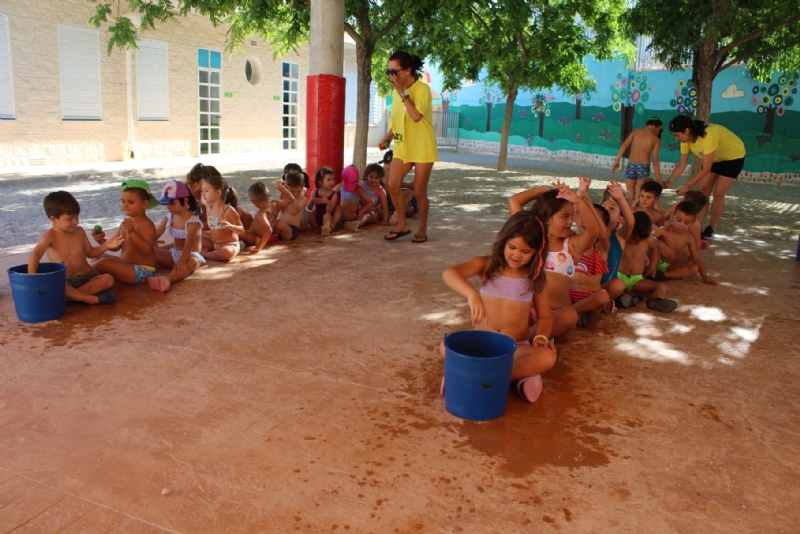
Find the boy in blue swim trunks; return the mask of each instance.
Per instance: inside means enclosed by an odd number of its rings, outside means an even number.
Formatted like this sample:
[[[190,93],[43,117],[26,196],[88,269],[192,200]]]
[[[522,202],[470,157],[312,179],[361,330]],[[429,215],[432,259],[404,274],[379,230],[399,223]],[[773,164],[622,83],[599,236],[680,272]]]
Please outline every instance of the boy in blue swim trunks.
[[[619,168],[620,160],[630,146],[630,153],[625,172],[626,186],[631,205],[635,207],[635,203],[639,196],[642,181],[650,177],[650,165],[652,156],[653,166],[657,182],[663,186],[658,155],[660,148],[660,139],[664,124],[656,116],[647,121],[645,127],[634,130],[621,146],[612,166],[612,174]]]
[[[93,265],[99,273],[109,273],[119,282],[134,285],[142,284],[150,277],[155,275],[156,267],[156,227],[146,214],[146,210],[155,208],[158,204],[157,199],[150,192],[149,186],[144,180],[130,179],[121,184],[121,201],[122,209],[126,217],[115,234],[123,238],[122,246],[108,247],[111,251],[121,250],[120,257],[105,256]],[[93,238],[101,245],[106,242],[105,234],[92,232]]]
[[[649,216],[643,212],[635,212],[634,217],[634,225],[632,234],[628,239],[624,248],[617,275],[625,284],[625,291],[648,295],[647,302],[647,307],[663,313],[669,313],[675,310],[678,302],[666,298],[666,284],[648,279],[655,271],[659,261],[659,248],[658,241],[651,236],[652,222]],[[647,268],[644,267],[648,257],[649,261]]]

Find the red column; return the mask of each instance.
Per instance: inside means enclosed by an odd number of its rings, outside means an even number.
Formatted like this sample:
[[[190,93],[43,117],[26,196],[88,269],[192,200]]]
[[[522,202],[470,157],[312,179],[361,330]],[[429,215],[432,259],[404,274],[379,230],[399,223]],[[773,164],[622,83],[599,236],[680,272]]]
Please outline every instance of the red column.
[[[337,184],[341,181],[341,173],[344,166],[344,124],[345,102],[345,78],[327,74],[309,75],[307,79],[306,136],[306,170],[310,178],[310,186],[309,195],[314,186],[314,175],[319,167],[324,166],[332,167],[336,175]]]

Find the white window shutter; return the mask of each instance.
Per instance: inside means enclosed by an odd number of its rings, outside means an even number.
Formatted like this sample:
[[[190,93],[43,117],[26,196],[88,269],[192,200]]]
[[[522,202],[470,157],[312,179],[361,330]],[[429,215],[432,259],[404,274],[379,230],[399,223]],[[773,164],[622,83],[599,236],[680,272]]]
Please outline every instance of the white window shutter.
[[[356,123],[357,91],[357,74],[354,72],[345,72],[344,76],[346,80],[345,123],[352,124]]]
[[[377,90],[377,86],[374,81],[370,83],[370,99],[369,122],[371,124],[381,124],[382,113],[384,102],[379,96]]]
[[[8,19],[6,15],[0,14],[0,119],[15,119],[15,110],[13,84],[11,57],[10,37]]]
[[[58,29],[62,108],[62,118],[66,120],[98,120],[102,119],[101,108],[101,91],[99,35],[97,30],[59,24]]]
[[[141,39],[137,43],[138,49],[136,53],[136,76],[138,120],[169,120],[168,50],[167,42]]]

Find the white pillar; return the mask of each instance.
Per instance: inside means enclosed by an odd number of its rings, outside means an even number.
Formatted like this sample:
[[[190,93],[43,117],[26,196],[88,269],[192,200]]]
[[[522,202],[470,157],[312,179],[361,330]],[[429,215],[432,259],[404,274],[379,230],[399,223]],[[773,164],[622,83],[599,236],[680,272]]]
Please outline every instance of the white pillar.
[[[311,0],[310,41],[310,60],[309,75],[328,74],[343,77],[344,31],[344,0]]]

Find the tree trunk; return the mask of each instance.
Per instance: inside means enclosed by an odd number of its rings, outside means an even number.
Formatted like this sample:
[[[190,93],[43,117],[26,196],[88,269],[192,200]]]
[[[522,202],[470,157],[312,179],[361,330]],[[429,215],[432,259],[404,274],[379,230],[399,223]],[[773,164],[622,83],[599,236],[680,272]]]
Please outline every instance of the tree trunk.
[[[624,142],[633,131],[633,119],[635,111],[635,107],[632,105],[623,105],[621,111],[621,133],[620,144],[624,143]],[[630,145],[623,155],[627,159],[630,155]]]
[[[695,112],[697,119],[708,123],[710,118],[713,82],[716,75],[714,59],[716,52],[717,42],[708,37],[701,45],[697,52],[697,56],[694,60],[693,78],[693,82],[697,91],[697,106]],[[693,156],[690,171],[690,176],[696,175],[702,168],[702,158],[698,158]]]
[[[542,108],[539,112],[539,129],[538,133],[539,137],[545,138],[544,137],[544,121],[545,117],[544,108]]]
[[[775,107],[771,105],[766,109],[766,122],[764,127],[763,132],[767,134],[771,134],[773,133],[775,114]]]
[[[487,118],[485,132],[487,133],[491,132],[491,116],[492,104],[488,102],[486,103],[487,109]]]
[[[576,95],[576,110],[575,117],[576,121],[581,119],[581,99],[580,95]]]
[[[449,108],[449,100],[443,99],[442,102],[442,112],[446,114],[448,112]]]
[[[362,171],[366,165],[366,158],[369,130],[370,88],[372,80],[372,58],[375,45],[366,41],[360,44],[356,42],[357,66],[357,92],[356,115],[356,126],[352,164]]]
[[[506,100],[506,106],[504,116],[504,120],[501,132],[501,138],[499,154],[497,171],[503,171],[507,170],[507,161],[508,141],[513,114],[513,108],[517,93],[517,85],[515,82],[511,82]]]

